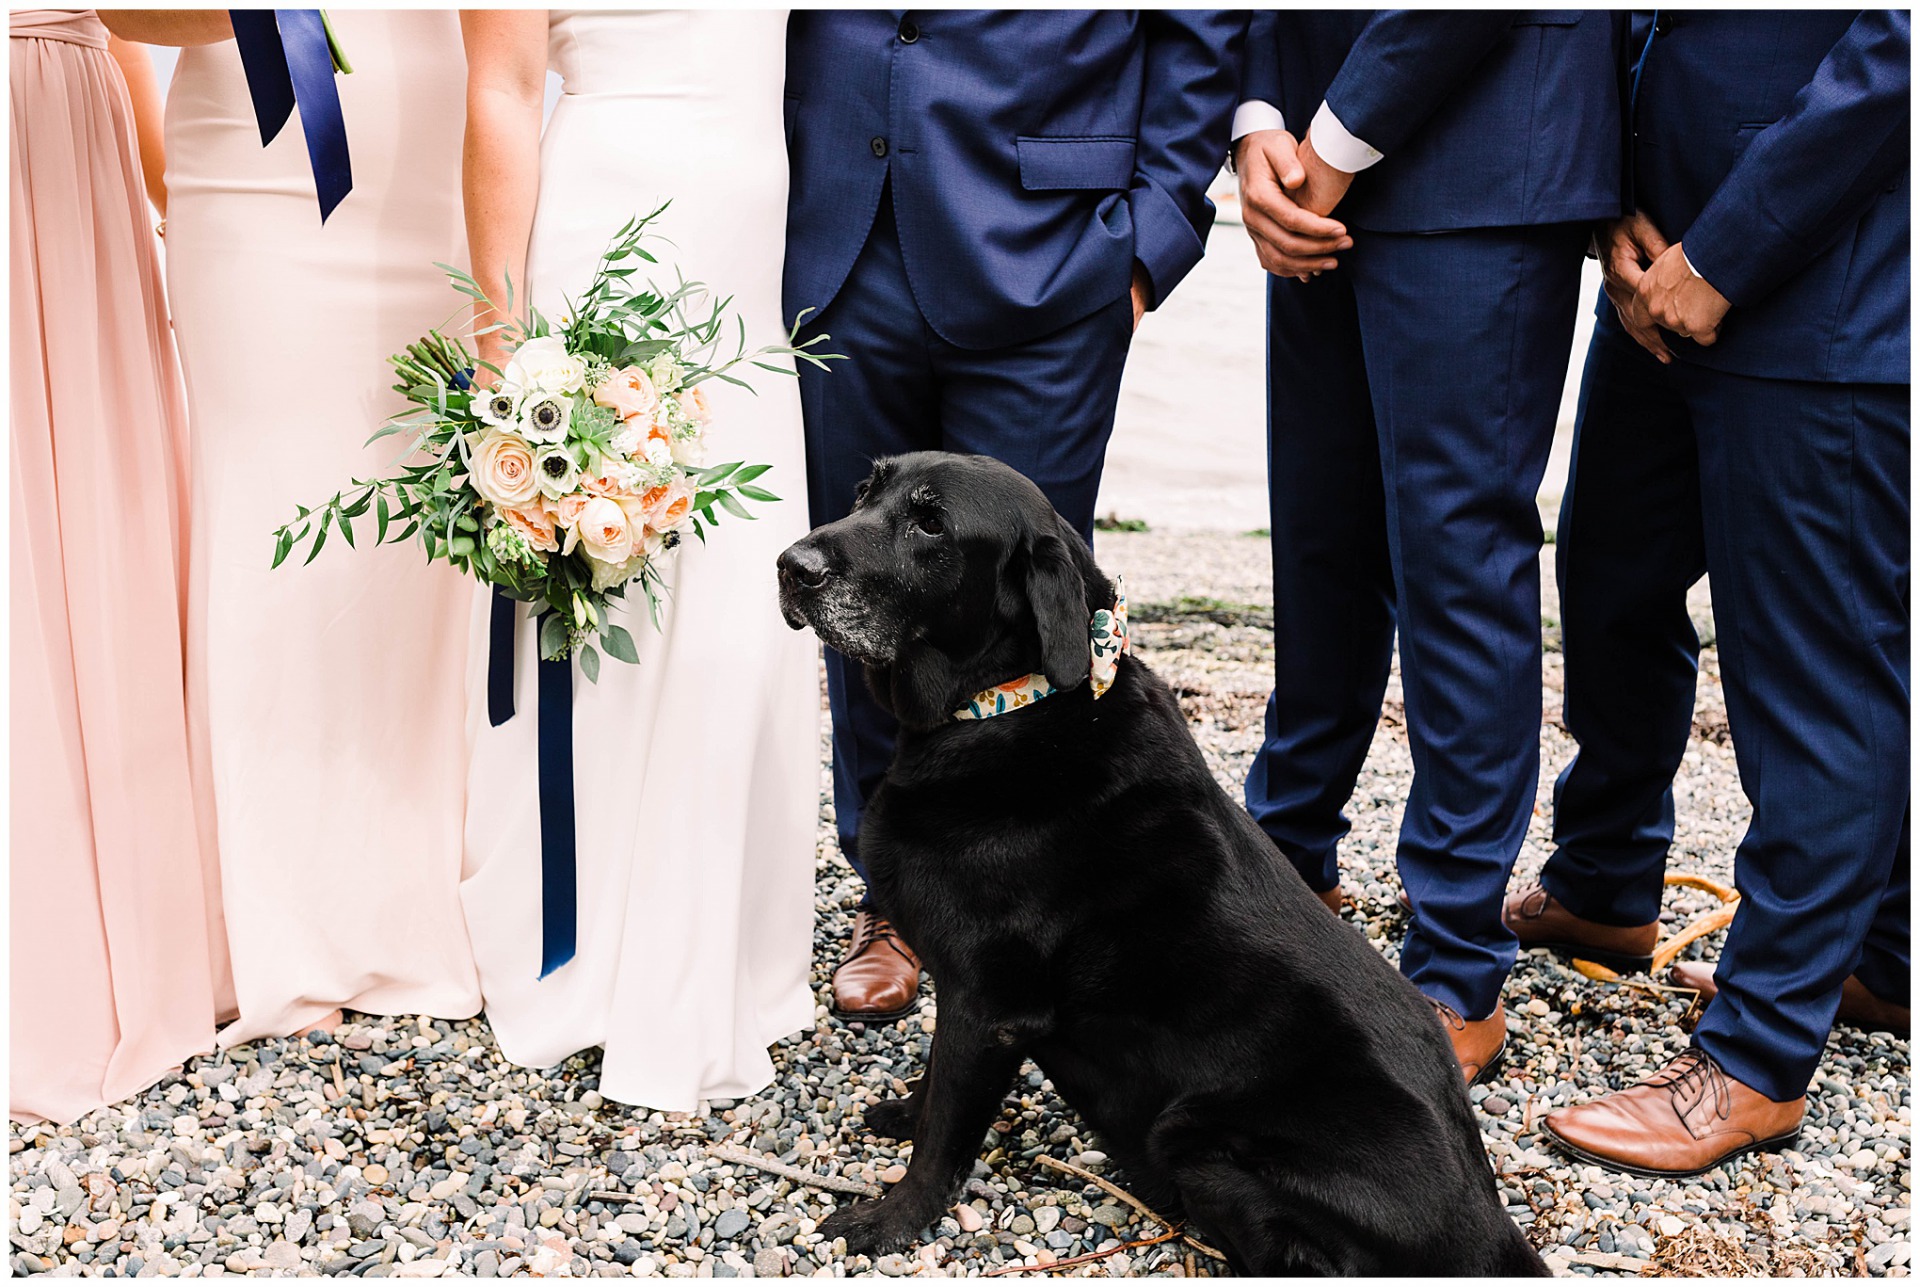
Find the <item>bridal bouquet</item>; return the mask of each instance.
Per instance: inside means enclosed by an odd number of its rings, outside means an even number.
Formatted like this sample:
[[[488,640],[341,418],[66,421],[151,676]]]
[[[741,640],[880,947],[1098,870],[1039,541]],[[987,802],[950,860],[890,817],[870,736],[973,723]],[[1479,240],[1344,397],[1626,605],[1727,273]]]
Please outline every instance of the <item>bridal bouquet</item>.
[[[739,461],[707,466],[712,417],[703,384],[715,379],[750,388],[731,371],[745,362],[782,375],[793,371],[763,359],[788,357],[823,365],[828,356],[791,343],[747,351],[743,321],[731,356],[721,356],[729,299],[696,309],[705,287],[680,279],[671,291],[632,282],[641,262],[658,262],[640,244],[664,207],[628,222],[614,237],[582,299],[569,302],[558,328],[535,309],[515,318],[511,291],[495,327],[514,347],[504,369],[480,362],[499,379],[490,390],[475,382],[476,361],[459,337],[436,330],[389,360],[401,379],[395,387],[412,405],[372,436],[413,435],[396,473],[353,483],[276,531],[275,567],[306,541],[310,563],[334,528],[352,546],[354,520],[373,514],[376,544],[417,537],[426,553],[543,610],[539,649],[544,659],[577,655],[589,680],[597,678],[599,661],[592,639],[618,660],[638,661],[632,635],[611,619],[610,606],[638,586],[657,629],[665,585],[660,558],[690,533],[704,541],[719,512],[751,519],[746,503],[779,500],[756,482],[770,466]],[[459,292],[492,306],[470,274],[438,264]]]

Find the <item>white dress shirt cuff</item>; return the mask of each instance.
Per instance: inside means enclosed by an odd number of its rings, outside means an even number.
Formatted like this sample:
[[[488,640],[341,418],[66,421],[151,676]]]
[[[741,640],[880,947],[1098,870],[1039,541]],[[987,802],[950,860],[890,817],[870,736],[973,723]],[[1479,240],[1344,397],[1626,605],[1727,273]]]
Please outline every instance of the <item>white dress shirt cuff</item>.
[[[1365,170],[1383,159],[1382,153],[1349,132],[1324,100],[1312,120],[1309,130],[1315,152],[1334,169],[1351,174]]]
[[[1705,281],[1704,277],[1695,267],[1682,246],[1682,253],[1683,261],[1691,274],[1700,280]]]
[[[1256,131],[1286,128],[1283,114],[1276,106],[1261,100],[1249,100],[1238,105],[1233,115],[1231,123],[1231,139],[1236,142],[1242,137]]]

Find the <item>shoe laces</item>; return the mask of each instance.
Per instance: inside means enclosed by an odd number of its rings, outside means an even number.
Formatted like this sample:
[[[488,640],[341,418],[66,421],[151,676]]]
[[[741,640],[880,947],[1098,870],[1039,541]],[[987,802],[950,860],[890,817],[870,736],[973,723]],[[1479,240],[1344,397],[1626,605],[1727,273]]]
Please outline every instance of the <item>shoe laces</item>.
[[[1445,1003],[1429,998],[1429,1002],[1433,1007],[1437,1015],[1445,1025],[1457,1032],[1466,1030],[1467,1022],[1461,1014]]]
[[[1536,919],[1545,913],[1551,901],[1551,896],[1543,885],[1536,884],[1524,894],[1516,909],[1520,917],[1527,919]]]
[[[904,958],[908,957],[904,943],[897,930],[886,917],[869,912],[865,935],[852,955],[858,956],[874,946],[883,944]]]
[[[1667,1087],[1678,1113],[1683,1119],[1691,1109],[1709,1101],[1712,1112],[1722,1120],[1730,1117],[1733,1104],[1732,1088],[1726,1074],[1706,1052],[1697,1047],[1690,1047],[1649,1080],[1650,1085]]]

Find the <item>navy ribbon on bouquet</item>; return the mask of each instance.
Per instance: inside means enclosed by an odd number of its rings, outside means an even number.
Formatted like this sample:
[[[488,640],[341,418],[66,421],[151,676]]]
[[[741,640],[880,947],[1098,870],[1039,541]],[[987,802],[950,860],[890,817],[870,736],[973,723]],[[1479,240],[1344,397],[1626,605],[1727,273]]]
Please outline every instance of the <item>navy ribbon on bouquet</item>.
[[[335,83],[333,57],[321,11],[317,10],[229,10],[263,146],[272,143],[298,104],[323,223],[353,187],[344,119]]]
[[[574,958],[577,939],[577,887],[572,724],[572,660],[538,659],[537,770],[541,839],[542,957],[540,978],[544,978]],[[497,727],[514,716],[515,602],[496,589],[492,595],[488,673],[488,712],[490,725]]]

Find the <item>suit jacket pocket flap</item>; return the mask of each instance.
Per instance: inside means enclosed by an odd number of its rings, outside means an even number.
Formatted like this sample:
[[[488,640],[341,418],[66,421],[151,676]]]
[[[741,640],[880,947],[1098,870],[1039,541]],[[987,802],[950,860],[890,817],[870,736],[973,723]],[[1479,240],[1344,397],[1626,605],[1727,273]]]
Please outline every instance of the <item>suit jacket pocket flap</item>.
[[[1016,139],[1022,188],[1029,190],[1090,189],[1099,190],[1123,190],[1131,186],[1136,143],[1126,138],[1058,138],[1021,137]]]

